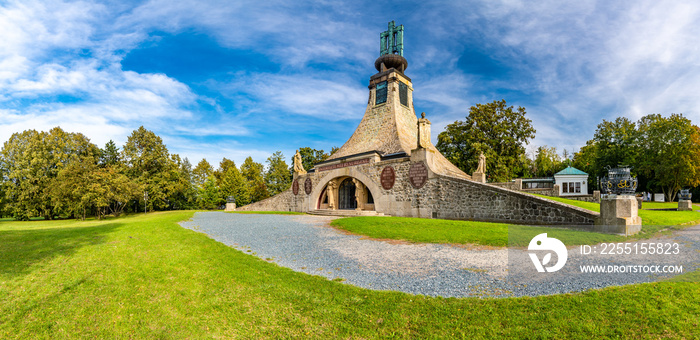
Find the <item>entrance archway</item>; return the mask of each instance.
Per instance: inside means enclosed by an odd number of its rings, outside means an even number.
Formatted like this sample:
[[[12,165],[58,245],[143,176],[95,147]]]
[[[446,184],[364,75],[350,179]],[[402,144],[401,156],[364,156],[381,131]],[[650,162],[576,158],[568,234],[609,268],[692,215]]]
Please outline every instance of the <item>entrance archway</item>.
[[[351,178],[347,178],[342,181],[338,189],[338,208],[342,210],[353,210],[357,208],[356,192],[356,186]]]

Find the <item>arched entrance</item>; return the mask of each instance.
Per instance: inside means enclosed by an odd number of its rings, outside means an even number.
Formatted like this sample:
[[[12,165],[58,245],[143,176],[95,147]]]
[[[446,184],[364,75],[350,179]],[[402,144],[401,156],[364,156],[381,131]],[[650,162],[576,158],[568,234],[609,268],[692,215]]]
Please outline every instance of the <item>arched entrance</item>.
[[[356,186],[351,178],[347,178],[342,181],[339,187],[338,201],[338,209],[347,210],[353,210],[357,208],[356,192]]]
[[[363,182],[356,178],[345,176],[341,176],[328,181],[321,191],[316,205],[316,209],[344,210],[374,210],[374,198],[370,190]]]

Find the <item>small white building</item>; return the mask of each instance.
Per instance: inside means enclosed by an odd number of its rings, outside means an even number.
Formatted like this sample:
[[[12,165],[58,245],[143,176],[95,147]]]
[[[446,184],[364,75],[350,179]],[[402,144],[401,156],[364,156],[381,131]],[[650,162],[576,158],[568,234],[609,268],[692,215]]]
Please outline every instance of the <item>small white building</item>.
[[[559,195],[562,196],[588,195],[587,186],[588,174],[569,165],[568,167],[554,175],[555,185],[559,185]]]

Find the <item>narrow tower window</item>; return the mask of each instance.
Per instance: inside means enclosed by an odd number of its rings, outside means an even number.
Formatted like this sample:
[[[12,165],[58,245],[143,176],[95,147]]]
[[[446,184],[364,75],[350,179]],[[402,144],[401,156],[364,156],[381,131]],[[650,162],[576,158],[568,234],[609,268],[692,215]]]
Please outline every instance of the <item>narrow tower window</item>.
[[[376,86],[376,103],[374,104],[378,104],[385,103],[387,100],[387,81],[379,82]]]
[[[407,85],[402,82],[399,82],[399,93],[400,101],[401,105],[408,106],[408,93],[407,91],[408,89]]]

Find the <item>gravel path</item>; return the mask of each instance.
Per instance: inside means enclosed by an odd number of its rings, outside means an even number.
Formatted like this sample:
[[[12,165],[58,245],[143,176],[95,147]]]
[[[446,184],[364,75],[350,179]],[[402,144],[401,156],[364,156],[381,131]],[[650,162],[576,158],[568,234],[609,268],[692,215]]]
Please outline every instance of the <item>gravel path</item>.
[[[304,215],[274,215],[232,214],[220,212],[195,213],[193,220],[180,223],[183,227],[204,233],[218,241],[247,253],[297,271],[333,279],[342,278],[344,283],[375,290],[394,290],[414,294],[449,297],[490,297],[533,296],[573,292],[609,286],[655,281],[670,276],[645,273],[582,274],[578,266],[587,264],[634,265],[683,265],[684,273],[700,266],[700,226],[694,226],[662,239],[640,241],[646,243],[652,242],[679,243],[680,255],[650,256],[621,256],[581,255],[579,246],[569,248],[568,261],[563,269],[555,273],[533,273],[533,266],[526,249],[485,249],[435,244],[413,244],[396,241],[379,241],[344,233],[328,226],[331,217]]]

